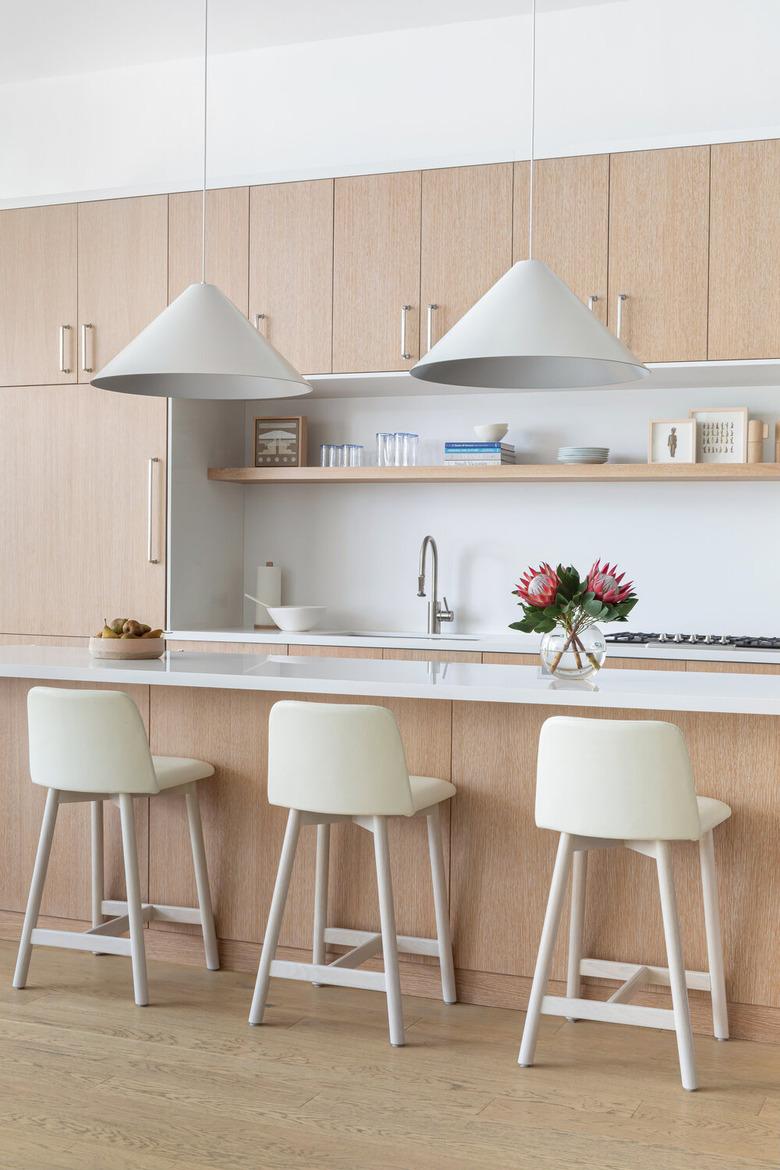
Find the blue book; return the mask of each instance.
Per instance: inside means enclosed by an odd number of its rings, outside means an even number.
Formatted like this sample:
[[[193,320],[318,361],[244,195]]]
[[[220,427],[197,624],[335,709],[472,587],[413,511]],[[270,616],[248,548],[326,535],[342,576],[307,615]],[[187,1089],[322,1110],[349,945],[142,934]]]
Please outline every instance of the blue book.
[[[445,449],[450,450],[496,451],[503,450],[505,451],[514,450],[514,445],[498,442],[481,442],[477,441],[469,442],[463,442],[445,441]]]

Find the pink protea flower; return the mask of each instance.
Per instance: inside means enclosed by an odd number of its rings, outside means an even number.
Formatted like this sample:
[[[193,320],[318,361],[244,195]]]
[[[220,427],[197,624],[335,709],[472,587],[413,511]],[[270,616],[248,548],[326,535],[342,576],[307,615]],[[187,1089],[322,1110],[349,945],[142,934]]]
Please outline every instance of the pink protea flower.
[[[601,566],[597,558],[590,570],[587,580],[587,590],[592,592],[597,600],[608,605],[615,605],[627,599],[631,594],[633,587],[633,581],[623,584],[624,572],[617,576],[618,568],[616,564],[610,566],[608,560]]]
[[[554,604],[556,597],[559,583],[556,571],[547,563],[543,562],[538,569],[528,568],[521,578],[513,592],[524,602],[532,607],[541,608]]]

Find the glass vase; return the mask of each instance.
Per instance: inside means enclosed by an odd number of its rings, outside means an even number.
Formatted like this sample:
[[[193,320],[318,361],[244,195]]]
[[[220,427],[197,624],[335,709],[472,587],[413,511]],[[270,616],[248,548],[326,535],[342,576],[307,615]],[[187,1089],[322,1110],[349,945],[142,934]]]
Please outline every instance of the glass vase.
[[[599,670],[605,661],[607,649],[604,637],[598,626],[592,625],[575,633],[561,624],[543,636],[540,651],[540,655],[544,671],[557,678],[566,679],[585,679]]]

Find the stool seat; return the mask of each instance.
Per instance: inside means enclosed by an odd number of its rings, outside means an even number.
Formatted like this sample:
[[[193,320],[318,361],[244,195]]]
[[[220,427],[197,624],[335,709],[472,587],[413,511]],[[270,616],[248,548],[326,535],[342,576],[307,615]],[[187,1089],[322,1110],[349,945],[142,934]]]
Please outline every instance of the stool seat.
[[[726,803],[715,798],[698,796],[696,797],[702,836],[728,819],[731,814],[731,809]]]
[[[453,784],[443,779],[431,777],[410,775],[409,777],[415,814],[423,809],[440,803],[453,797],[456,793],[456,789]]]
[[[215,768],[204,761],[188,758],[161,756],[153,756],[152,761],[157,781],[161,791],[214,776]]]

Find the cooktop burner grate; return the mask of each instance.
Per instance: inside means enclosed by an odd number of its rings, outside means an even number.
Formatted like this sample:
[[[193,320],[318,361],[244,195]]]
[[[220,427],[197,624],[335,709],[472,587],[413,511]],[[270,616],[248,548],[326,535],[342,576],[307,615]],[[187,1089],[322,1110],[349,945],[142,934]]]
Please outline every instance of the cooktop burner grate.
[[[659,633],[635,632],[630,631],[607,634],[606,642],[627,645],[663,645],[671,648],[696,646],[708,647],[780,651],[780,637],[770,637],[705,634]]]

